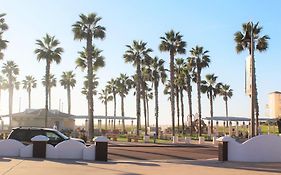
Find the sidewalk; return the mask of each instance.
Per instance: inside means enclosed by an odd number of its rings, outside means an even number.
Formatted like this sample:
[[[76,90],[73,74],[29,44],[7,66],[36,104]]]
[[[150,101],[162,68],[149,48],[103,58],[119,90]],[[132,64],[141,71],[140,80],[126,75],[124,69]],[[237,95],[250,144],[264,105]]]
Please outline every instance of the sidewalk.
[[[220,162],[216,160],[208,160],[186,161],[181,160],[159,161],[122,161],[100,162],[89,162],[69,160],[51,160],[29,159],[0,158],[0,175],[56,175],[58,174],[63,175],[76,175],[81,174],[85,175],[96,174],[94,175],[102,174],[100,175],[112,174],[127,175],[132,174],[136,175],[143,174],[159,174],[164,175],[169,174],[174,175],[172,174],[205,175],[205,174],[212,175],[221,175],[219,174],[228,175],[252,175],[250,174],[260,175],[269,174],[267,175],[280,174],[281,172],[281,163],[248,163],[226,162]]]

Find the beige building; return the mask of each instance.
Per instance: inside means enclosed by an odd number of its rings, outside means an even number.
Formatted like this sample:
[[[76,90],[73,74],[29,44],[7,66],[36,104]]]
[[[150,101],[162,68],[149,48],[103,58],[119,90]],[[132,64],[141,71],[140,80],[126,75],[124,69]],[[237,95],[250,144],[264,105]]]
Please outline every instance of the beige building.
[[[12,114],[12,118],[11,127],[17,127],[21,126],[32,127],[44,127],[45,125],[45,109],[27,109],[23,112],[17,113]],[[47,127],[52,128],[53,128],[55,124],[58,130],[63,130],[68,129],[73,130],[75,126],[75,120],[73,115],[68,115],[70,114],[63,113],[57,110],[49,110],[48,113],[48,122]],[[8,117],[8,116],[9,115],[5,116]]]
[[[275,118],[277,117],[281,117],[281,92],[277,91],[270,93],[269,94],[269,102],[267,107],[268,109],[268,113],[269,117]]]

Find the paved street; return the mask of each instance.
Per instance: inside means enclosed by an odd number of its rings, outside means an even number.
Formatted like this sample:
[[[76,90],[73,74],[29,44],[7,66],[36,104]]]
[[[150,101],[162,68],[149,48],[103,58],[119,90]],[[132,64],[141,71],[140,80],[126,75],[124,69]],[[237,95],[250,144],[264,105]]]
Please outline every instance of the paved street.
[[[215,160],[173,160],[143,161],[110,161],[105,163],[103,162],[89,162],[69,160],[51,160],[29,159],[0,158],[0,175],[76,175],[80,174],[87,175],[105,175],[109,174],[128,175],[154,174],[169,175],[177,174],[178,175],[219,175],[268,175],[281,174],[281,163],[270,163],[265,164],[251,163],[219,162]]]
[[[185,146],[155,146],[151,145],[153,146],[134,147],[130,147],[122,146],[123,147],[116,146],[114,147],[110,146],[109,149],[109,159],[112,160],[172,160],[176,159],[185,160],[189,160],[212,159],[216,159],[217,157],[217,148],[212,146],[189,145]]]

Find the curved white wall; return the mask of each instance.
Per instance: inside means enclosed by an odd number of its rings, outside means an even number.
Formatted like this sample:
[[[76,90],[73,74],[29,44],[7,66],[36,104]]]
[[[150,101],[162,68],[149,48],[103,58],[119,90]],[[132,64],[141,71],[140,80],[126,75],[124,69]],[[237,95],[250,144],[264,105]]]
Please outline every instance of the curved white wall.
[[[253,162],[281,162],[281,138],[280,136],[272,135],[261,135],[254,137],[241,144],[235,141],[234,139],[227,136],[223,138],[219,139],[222,140],[228,141],[228,160],[231,161]]]
[[[20,142],[16,140],[10,139],[6,140],[1,140],[0,143],[0,156],[6,156],[15,157],[20,156],[20,149],[26,146]]]
[[[83,151],[86,147],[85,145],[80,142],[73,140],[66,140],[68,141],[64,141],[56,145],[55,147],[57,151],[58,158],[61,159],[83,159]]]

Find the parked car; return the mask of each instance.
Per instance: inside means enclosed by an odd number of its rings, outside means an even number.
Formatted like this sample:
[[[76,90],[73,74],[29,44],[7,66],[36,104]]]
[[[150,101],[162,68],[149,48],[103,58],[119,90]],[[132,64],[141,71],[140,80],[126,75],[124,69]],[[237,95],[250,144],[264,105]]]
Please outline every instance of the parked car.
[[[35,137],[33,136],[42,135],[46,136],[50,139],[49,140],[47,143],[52,145],[54,146],[61,142],[69,139],[78,141],[84,144],[85,144],[85,141],[81,139],[75,138],[71,138],[66,136],[62,133],[56,130],[57,129],[43,128],[25,127],[16,127],[18,128],[13,128],[9,135],[7,139],[14,139],[19,141],[26,145],[29,144],[31,144],[31,138]]]

